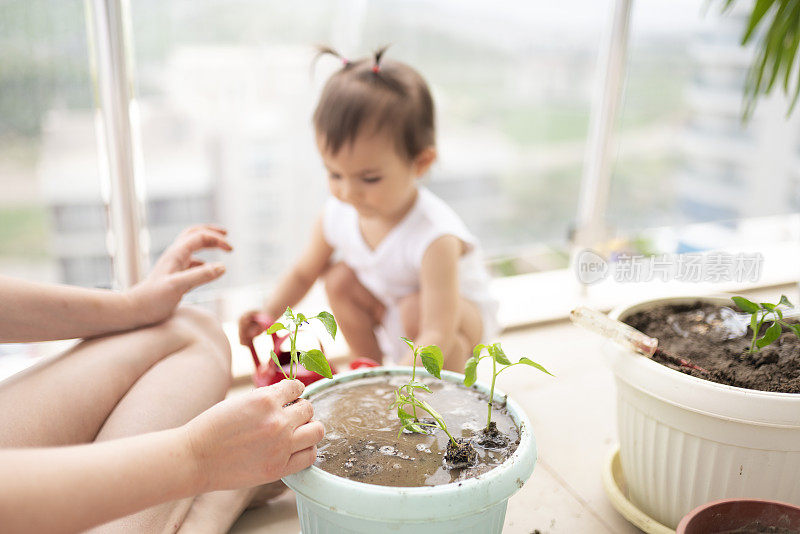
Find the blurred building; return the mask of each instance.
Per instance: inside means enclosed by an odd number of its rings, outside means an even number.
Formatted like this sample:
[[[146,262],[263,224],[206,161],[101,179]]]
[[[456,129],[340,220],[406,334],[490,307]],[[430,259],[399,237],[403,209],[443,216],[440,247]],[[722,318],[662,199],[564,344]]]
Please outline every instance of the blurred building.
[[[678,206],[686,223],[717,221],[733,230],[738,219],[795,212],[799,208],[798,151],[800,147],[800,114],[796,113],[787,120],[788,103],[778,86],[770,97],[761,99],[748,125],[742,122],[744,80],[753,57],[753,47],[742,48],[740,42],[749,14],[749,6],[738,6],[729,14],[721,16],[708,12],[690,44],[690,57],[695,71],[687,90],[687,97],[690,113],[682,144],[684,163],[683,172],[678,178]]]

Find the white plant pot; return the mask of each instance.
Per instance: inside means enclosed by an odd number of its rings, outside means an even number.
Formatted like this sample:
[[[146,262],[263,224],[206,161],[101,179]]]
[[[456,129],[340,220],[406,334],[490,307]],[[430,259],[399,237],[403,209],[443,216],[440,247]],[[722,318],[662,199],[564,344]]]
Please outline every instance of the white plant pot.
[[[502,532],[508,498],[519,490],[532,473],[537,456],[535,440],[527,417],[521,408],[512,399],[507,400],[507,411],[520,429],[520,443],[515,452],[501,465],[477,477],[445,485],[422,487],[390,487],[363,483],[336,476],[314,466],[282,479],[296,494],[298,513],[303,534],[361,533],[366,534],[389,533],[440,534],[472,533],[489,534]],[[310,385],[303,393],[303,397],[310,397],[337,384],[372,376],[410,374],[411,367],[360,369],[337,375],[331,380],[321,380]],[[463,375],[443,370],[442,379],[456,383],[463,383]],[[479,383],[476,388],[487,395],[489,388]],[[503,400],[504,394],[495,389],[495,400]]]
[[[686,375],[607,341],[603,350],[616,377],[621,464],[632,501],[649,516],[674,529],[683,516],[699,505],[718,499],[740,497],[777,500],[800,505],[800,394],[763,392],[719,384]],[[729,298],[679,297],[646,301],[615,309],[609,316],[622,320],[634,313],[664,304],[676,304],[702,301],[724,305],[732,304]]]

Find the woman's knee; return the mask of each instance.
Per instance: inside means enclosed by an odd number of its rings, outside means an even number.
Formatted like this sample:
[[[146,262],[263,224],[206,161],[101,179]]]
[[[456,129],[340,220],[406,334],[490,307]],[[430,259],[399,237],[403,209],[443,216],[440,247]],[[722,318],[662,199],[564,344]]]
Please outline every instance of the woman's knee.
[[[183,335],[188,335],[190,342],[198,344],[207,350],[210,355],[218,360],[226,372],[230,373],[231,363],[231,351],[230,344],[219,320],[213,314],[196,307],[180,306],[167,322],[166,326],[171,329],[178,329]]]

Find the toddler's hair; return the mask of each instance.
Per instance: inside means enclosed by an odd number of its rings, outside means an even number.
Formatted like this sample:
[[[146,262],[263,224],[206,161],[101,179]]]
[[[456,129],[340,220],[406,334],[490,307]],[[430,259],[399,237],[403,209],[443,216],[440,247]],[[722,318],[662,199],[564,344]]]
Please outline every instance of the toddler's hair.
[[[404,63],[382,59],[387,46],[377,50],[373,56],[351,61],[346,59],[330,47],[320,46],[318,56],[329,54],[339,58],[343,64],[340,70],[333,74],[325,85],[313,117],[313,121],[317,134],[324,136],[325,148],[335,154],[347,143],[352,143],[363,128],[371,128],[374,132],[385,131],[394,137],[400,155],[412,160],[424,149],[435,144],[434,104],[427,83],[416,70]]]

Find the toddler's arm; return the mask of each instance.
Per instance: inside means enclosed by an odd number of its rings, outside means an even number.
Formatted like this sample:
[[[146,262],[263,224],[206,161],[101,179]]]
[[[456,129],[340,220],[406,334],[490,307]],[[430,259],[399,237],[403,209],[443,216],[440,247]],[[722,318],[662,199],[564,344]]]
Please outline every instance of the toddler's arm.
[[[325,241],[322,228],[322,220],[320,216],[312,230],[311,238],[305,250],[299,259],[287,273],[283,275],[273,293],[265,301],[264,310],[271,318],[276,319],[282,315],[286,308],[295,306],[307,293],[313,284],[324,271],[330,260],[333,250],[331,246]],[[244,345],[250,344],[251,340],[265,330],[262,325],[254,320],[254,316],[258,311],[254,310],[241,315],[239,322],[239,328],[240,342]]]
[[[448,235],[435,240],[428,248],[423,257],[420,275],[420,331],[416,341],[417,346],[437,345],[443,350],[446,368],[453,368],[453,358],[459,359],[458,366],[462,363],[461,356],[452,354],[456,339],[458,323],[457,313],[460,297],[458,275],[458,264],[464,246],[461,240],[454,236]]]
[[[127,438],[71,447],[7,449],[0,450],[0,513],[3,532],[76,532],[163,502],[192,496],[204,492],[253,486],[273,481],[311,465],[316,457],[315,444],[325,435],[322,423],[310,421],[314,411],[309,401],[303,399],[288,406],[303,390],[302,382],[286,380],[276,385],[260,388],[217,404],[182,427]]]
[[[232,248],[225,238],[226,230],[212,225],[203,225],[190,228],[183,232],[162,255],[147,278],[129,290],[120,292],[27,282],[0,276],[0,342],[21,342],[90,337],[134,328],[161,321],[169,317],[187,291],[220,277],[225,272],[222,264],[204,264],[192,256],[201,249],[218,248],[229,252]]]

